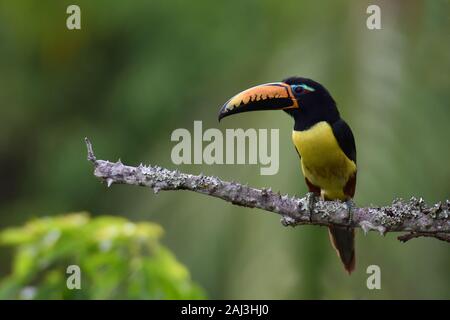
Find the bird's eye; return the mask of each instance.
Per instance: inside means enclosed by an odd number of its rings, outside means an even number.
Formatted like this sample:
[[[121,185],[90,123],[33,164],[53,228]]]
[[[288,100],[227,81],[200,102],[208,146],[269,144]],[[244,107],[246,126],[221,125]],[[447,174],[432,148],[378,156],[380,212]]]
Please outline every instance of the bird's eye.
[[[303,87],[299,86],[295,86],[294,91],[295,93],[300,94],[304,92],[305,90]]]
[[[300,95],[311,92],[315,91],[315,89],[305,84],[299,84],[297,85],[292,85],[291,87],[295,95]]]

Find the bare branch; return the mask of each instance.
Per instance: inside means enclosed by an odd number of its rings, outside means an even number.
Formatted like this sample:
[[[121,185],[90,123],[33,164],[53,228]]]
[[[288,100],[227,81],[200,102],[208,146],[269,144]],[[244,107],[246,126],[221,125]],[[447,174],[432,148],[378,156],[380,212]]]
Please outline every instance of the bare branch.
[[[330,226],[335,225],[360,228],[366,233],[374,229],[383,235],[387,232],[409,232],[398,239],[402,241],[407,241],[413,238],[424,236],[446,241],[450,238],[449,200],[428,206],[422,198],[418,199],[414,197],[407,201],[397,199],[389,206],[356,207],[339,201],[324,201],[315,198],[310,194],[303,198],[292,197],[274,192],[269,188],[258,189],[234,182],[223,181],[216,177],[181,173],[177,170],[173,171],[156,166],[145,166],[141,164],[137,167],[124,165],[121,161],[113,162],[96,159],[90,141],[85,139],[88,151],[88,158],[95,166],[94,175],[106,182],[108,187],[114,184],[126,184],[150,187],[156,193],[162,190],[188,190],[219,198],[236,205],[253,208],[257,208],[282,215],[281,221],[285,226],[308,225]],[[353,217],[350,222],[349,216]]]

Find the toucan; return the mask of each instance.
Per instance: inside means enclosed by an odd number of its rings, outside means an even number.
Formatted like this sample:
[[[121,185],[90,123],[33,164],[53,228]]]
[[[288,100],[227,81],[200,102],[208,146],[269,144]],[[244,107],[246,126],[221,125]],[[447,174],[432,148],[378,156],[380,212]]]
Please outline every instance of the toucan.
[[[291,116],[294,121],[292,140],[300,159],[300,165],[308,190],[324,200],[342,200],[350,205],[355,193],[357,169],[355,140],[351,129],[347,123],[341,118],[335,101],[327,89],[319,83],[311,79],[300,77],[291,77],[282,81],[258,85],[239,93],[226,102],[219,111],[219,121],[227,116],[243,112],[263,110],[282,110]],[[344,226],[331,226],[329,230],[330,239],[340,258],[346,271],[351,274],[355,267],[355,248],[354,241],[355,233],[354,229]]]

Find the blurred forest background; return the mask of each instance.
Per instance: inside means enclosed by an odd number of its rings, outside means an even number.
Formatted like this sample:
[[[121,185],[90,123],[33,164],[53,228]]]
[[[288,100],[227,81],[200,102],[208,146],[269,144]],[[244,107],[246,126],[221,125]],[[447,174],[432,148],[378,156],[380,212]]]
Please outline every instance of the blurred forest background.
[[[383,238],[375,233],[357,235],[357,270],[351,277],[347,276],[329,243],[326,229],[316,227],[283,228],[277,215],[233,206],[220,200],[188,192],[163,192],[157,195],[145,188],[115,185],[108,189],[93,177],[91,164],[86,161],[85,136],[91,139],[98,157],[136,165],[140,163],[155,164],[196,174],[203,173],[301,196],[307,191],[290,138],[293,122],[282,112],[251,113],[217,123],[218,109],[230,96],[252,85],[279,80],[292,75],[309,77],[323,83],[336,99],[342,115],[352,128],[356,138],[359,168],[356,205],[386,205],[396,197],[422,196],[427,202],[441,201],[450,197],[449,99],[450,95],[450,9],[448,0],[410,1],[271,1],[267,0],[233,1],[77,1],[10,1],[0,0],[0,230],[23,225],[31,219],[87,210],[93,214],[122,217],[134,222],[149,221],[159,224],[165,231],[162,242],[190,272],[190,277],[212,298],[294,299],[307,298],[450,298],[450,252],[448,244],[432,239],[417,239],[402,245],[392,233]],[[192,129],[194,120],[203,120],[203,128],[280,128],[280,170],[276,176],[259,176],[259,165],[193,165],[175,166],[170,159],[172,131],[177,128]],[[369,31],[366,27],[366,9],[371,3],[381,6],[382,30]],[[380,265],[382,274],[382,289],[369,291],[366,286],[366,267],[372,264]],[[66,7],[75,3],[81,7],[81,31],[71,31],[66,28]],[[10,246],[0,246],[0,281],[10,274],[14,252]],[[121,297],[137,297],[124,290]]]

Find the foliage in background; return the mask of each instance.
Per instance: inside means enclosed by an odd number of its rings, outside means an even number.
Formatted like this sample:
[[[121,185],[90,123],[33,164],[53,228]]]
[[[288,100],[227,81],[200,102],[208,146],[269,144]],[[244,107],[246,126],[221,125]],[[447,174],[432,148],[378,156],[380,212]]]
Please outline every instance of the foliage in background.
[[[217,110],[233,94],[252,85],[280,80],[293,75],[310,77],[324,84],[336,99],[341,113],[355,134],[358,156],[358,181],[355,201],[357,205],[385,205],[397,197],[419,196],[432,203],[450,198],[450,139],[450,44],[448,40],[450,25],[448,0],[329,0],[319,1],[297,0],[231,0],[225,1],[195,0],[139,1],[76,0],[82,11],[82,30],[72,31],[66,28],[66,7],[74,2],[67,0],[0,0],[0,228],[21,225],[33,217],[80,211],[103,212],[137,221],[155,221],[167,231],[164,241],[213,299],[377,298],[450,298],[450,252],[448,244],[430,239],[418,239],[402,245],[392,234],[381,239],[377,234],[357,234],[357,267],[351,277],[346,277],[323,227],[283,228],[274,214],[253,214],[252,209],[237,207],[216,199],[186,192],[153,194],[148,189],[115,185],[108,189],[93,178],[91,164],[86,161],[85,135],[92,139],[99,157],[114,160],[120,157],[127,164],[154,164],[195,174],[203,173],[300,196],[307,191],[291,139],[292,119],[282,112],[254,112],[217,123]],[[203,121],[203,128],[280,129],[280,170],[276,176],[260,176],[259,165],[174,165],[171,160],[171,133],[178,128],[192,129],[194,119]],[[368,290],[366,268],[372,264],[379,265],[382,271],[382,290]],[[382,30],[368,30],[366,8],[377,3],[382,11]],[[9,273],[10,257],[7,250],[0,250],[0,280]]]
[[[23,227],[6,229],[0,233],[0,244],[16,247],[11,274],[0,282],[0,299],[196,299],[205,297],[202,290],[191,281],[188,270],[178,262],[172,253],[158,242],[164,230],[159,225],[147,222],[133,223],[123,218],[104,216],[91,219],[85,212],[54,217],[46,217],[30,221]],[[69,265],[78,265],[81,270],[81,289],[68,289],[66,283],[70,274],[66,274],[66,270]]]

